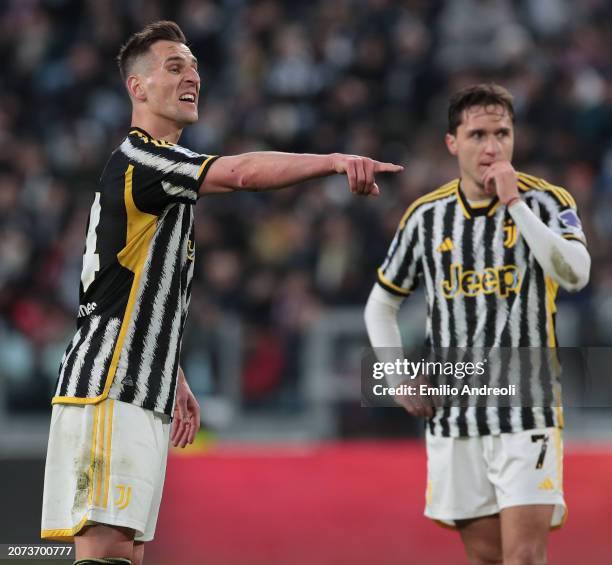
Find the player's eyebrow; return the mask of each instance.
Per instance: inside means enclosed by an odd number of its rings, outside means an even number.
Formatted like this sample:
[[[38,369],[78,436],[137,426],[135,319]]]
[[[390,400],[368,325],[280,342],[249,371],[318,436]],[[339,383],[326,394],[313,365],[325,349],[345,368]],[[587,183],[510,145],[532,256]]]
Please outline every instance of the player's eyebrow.
[[[176,62],[184,63],[185,62],[185,58],[184,56],[176,55],[171,55],[164,61],[164,65],[165,64]],[[192,55],[191,58],[191,62],[193,66],[197,69],[198,67],[198,62],[196,57]]]
[[[472,135],[476,133],[481,134],[486,134],[487,130],[483,128],[475,128],[471,129],[469,127],[466,131],[467,135]],[[509,134],[511,130],[507,127],[506,127],[495,128],[494,133],[496,134],[500,133]]]

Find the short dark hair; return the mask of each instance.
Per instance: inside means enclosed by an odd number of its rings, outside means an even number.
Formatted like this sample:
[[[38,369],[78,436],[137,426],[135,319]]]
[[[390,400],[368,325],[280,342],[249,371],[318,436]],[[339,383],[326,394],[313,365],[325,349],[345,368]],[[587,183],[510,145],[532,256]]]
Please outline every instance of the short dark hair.
[[[134,62],[137,58],[148,52],[152,44],[160,40],[164,40],[182,43],[186,43],[186,37],[176,22],[165,20],[152,22],[139,32],[133,34],[121,48],[117,57],[117,60],[121,75],[124,83],[127,78]]]
[[[474,85],[463,89],[452,95],[449,101],[448,116],[448,133],[455,135],[458,127],[462,123],[463,113],[466,109],[477,106],[487,106],[496,105],[504,107],[508,112],[513,122],[515,117],[513,103],[513,98],[511,93],[503,87],[494,83]]]

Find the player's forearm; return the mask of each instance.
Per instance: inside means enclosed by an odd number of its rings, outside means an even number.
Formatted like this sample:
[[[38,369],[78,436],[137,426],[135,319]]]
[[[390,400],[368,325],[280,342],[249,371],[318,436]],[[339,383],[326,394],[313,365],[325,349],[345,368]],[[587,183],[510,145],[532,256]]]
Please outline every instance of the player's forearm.
[[[365,309],[364,316],[367,330],[371,345],[375,348],[400,348],[402,345],[401,336],[397,319],[397,314],[402,302],[402,298],[391,295],[383,290],[377,283],[373,288],[368,299]]]
[[[375,283],[368,299],[364,314],[365,322],[370,342],[375,351],[377,359],[382,362],[391,362],[403,358],[402,343],[397,317],[403,298],[392,295]],[[401,376],[393,375],[387,375],[386,379],[391,386],[397,386],[406,379]]]
[[[335,173],[333,155],[296,154],[277,152],[253,152],[240,155],[221,158],[215,166],[217,173],[222,165],[225,176],[221,181],[223,185],[231,187],[235,190],[262,191],[279,189],[311,179],[327,176]]]
[[[588,251],[581,243],[567,240],[554,232],[537,217],[525,202],[518,202],[509,207],[509,211],[520,233],[525,240],[544,272],[566,290],[573,292],[579,291],[588,283],[591,261]]]

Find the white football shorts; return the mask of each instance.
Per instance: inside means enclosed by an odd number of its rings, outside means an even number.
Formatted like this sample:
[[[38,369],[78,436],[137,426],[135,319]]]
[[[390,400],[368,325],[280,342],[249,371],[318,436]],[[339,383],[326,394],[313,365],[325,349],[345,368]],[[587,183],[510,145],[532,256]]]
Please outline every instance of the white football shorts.
[[[53,406],[45,471],[41,537],[50,540],[68,542],[85,526],[98,523],[135,529],[135,541],[149,541],[153,539],[161,501],[169,445],[170,417],[134,405],[110,399],[94,405],[57,404]]]
[[[426,491],[425,515],[443,526],[455,527],[455,520],[470,519],[499,513],[501,509],[520,505],[551,504],[555,506],[550,528],[560,527],[565,520],[567,513],[562,484],[563,448],[561,432],[557,427],[540,429],[475,437],[452,438],[435,436],[427,431],[426,438],[428,479]]]

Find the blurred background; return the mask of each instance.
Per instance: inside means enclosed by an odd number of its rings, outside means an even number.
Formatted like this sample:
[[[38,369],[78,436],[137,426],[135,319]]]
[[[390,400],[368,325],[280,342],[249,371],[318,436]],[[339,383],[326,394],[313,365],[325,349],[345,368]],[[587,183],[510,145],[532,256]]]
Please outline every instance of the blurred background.
[[[361,312],[404,208],[416,198],[455,177],[458,169],[443,145],[448,95],[465,85],[494,79],[513,92],[517,117],[515,167],[569,189],[577,201],[593,260],[591,283],[580,295],[559,295],[558,333],[562,346],[606,346],[612,342],[612,37],[612,4],[605,0],[215,0],[4,0],[0,2],[0,344],[0,475],[4,499],[19,505],[19,518],[1,510],[2,543],[37,540],[43,465],[52,393],[61,356],[74,331],[86,220],[98,179],[109,154],[125,135],[130,122],[130,106],[114,60],[120,46],[130,34],[157,19],[175,19],[183,29],[199,62],[202,81],[200,122],[186,129],[179,143],[197,151],[220,155],[267,149],[314,153],[347,152],[403,164],[406,172],[379,180],[383,195],[377,199],[354,199],[339,176],[268,194],[237,194],[203,198],[196,207],[197,260],[190,315],[181,362],[203,409],[204,431],[191,451],[171,457],[158,539],[149,555],[160,563],[406,563],[410,554],[422,563],[461,563],[464,558],[456,535],[438,530],[421,516],[425,476],[424,445],[409,439],[422,435],[422,424],[398,410],[360,407],[359,361],[367,341]],[[571,551],[591,551],[591,563],[606,563],[598,530],[574,530],[612,513],[612,490],[603,473],[612,471],[612,422],[609,409],[568,410],[566,490],[588,472],[592,480],[565,528],[551,539],[552,563],[574,563]],[[423,297],[416,294],[403,306],[402,323],[407,344],[422,340],[425,316]],[[192,550],[179,559],[167,549],[179,535]]]

